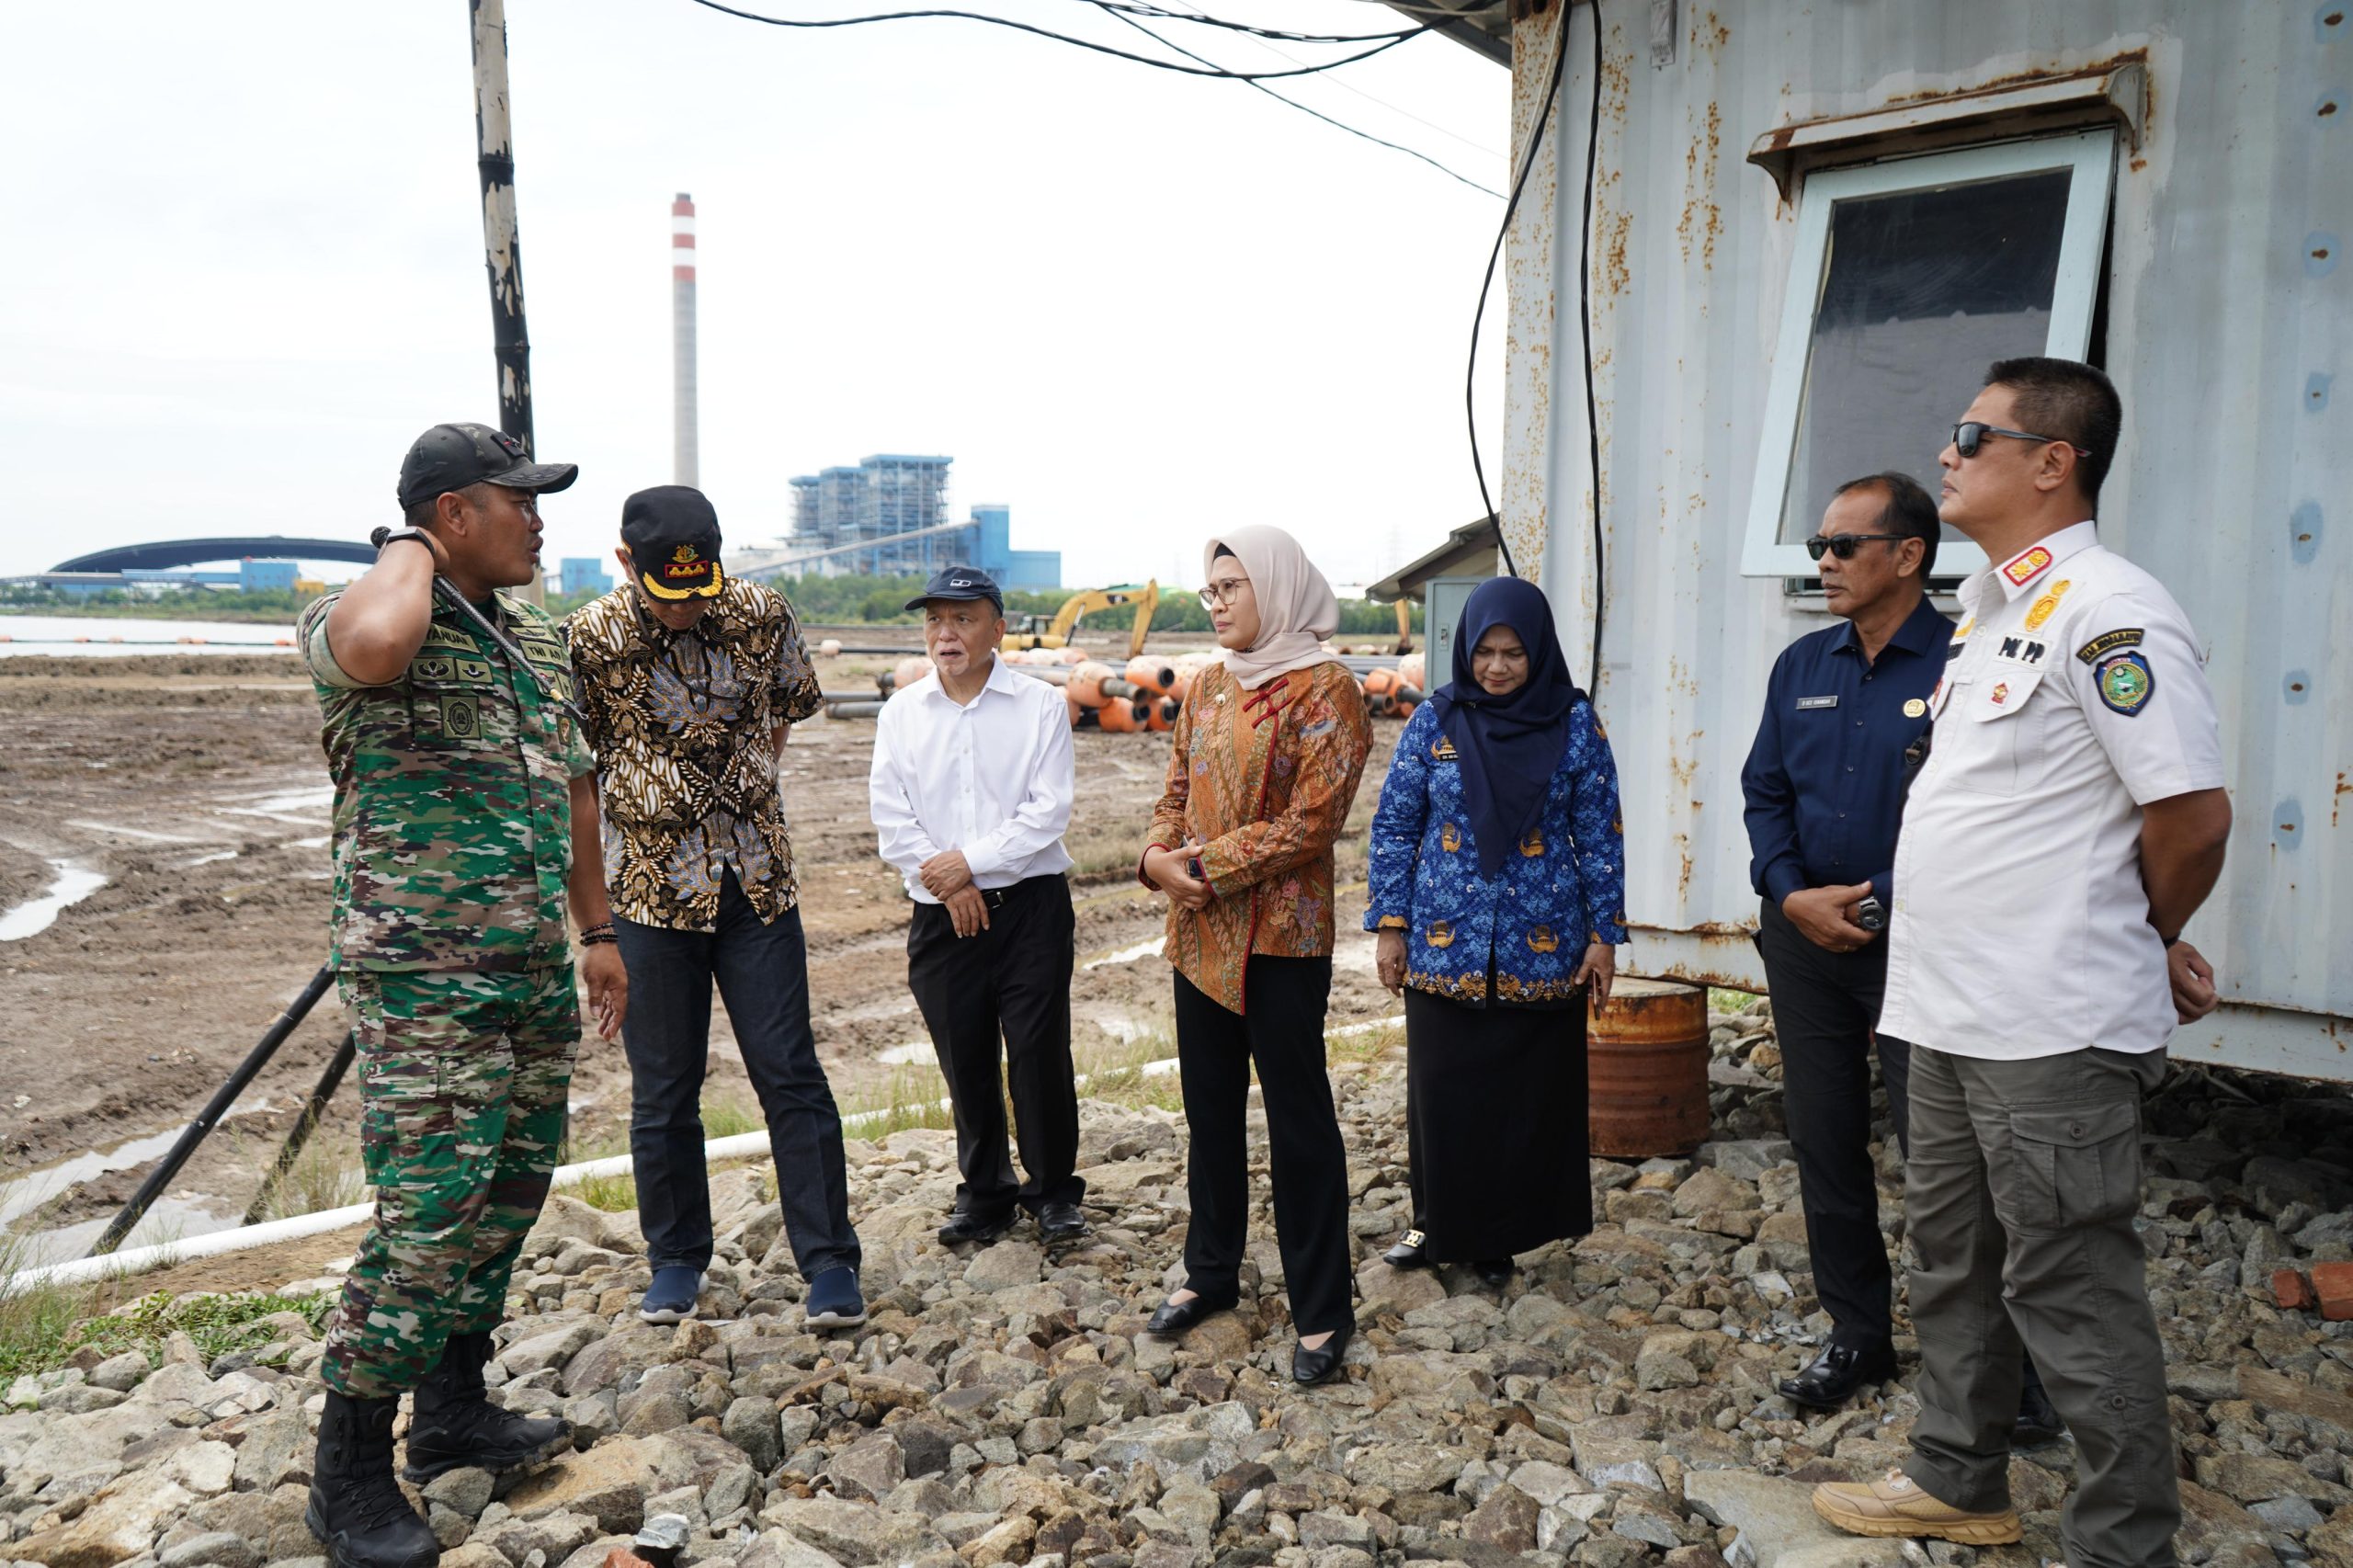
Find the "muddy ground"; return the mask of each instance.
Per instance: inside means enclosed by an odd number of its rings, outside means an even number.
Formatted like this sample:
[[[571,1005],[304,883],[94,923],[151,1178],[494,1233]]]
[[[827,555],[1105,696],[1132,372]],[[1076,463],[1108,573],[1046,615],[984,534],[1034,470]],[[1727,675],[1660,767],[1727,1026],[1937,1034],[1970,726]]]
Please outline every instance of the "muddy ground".
[[[0,913],[47,891],[59,861],[101,872],[108,881],[34,937],[0,942],[0,1216],[23,1229],[76,1227],[41,1250],[51,1256],[108,1217],[133,1192],[162,1142],[199,1109],[326,956],[328,792],[310,685],[291,655],[0,659]],[[802,891],[818,1050],[846,1108],[939,1092],[927,1062],[883,1061],[884,1053],[927,1040],[903,982],[907,903],[894,876],[877,860],[864,799],[872,721],[814,721],[798,728],[783,761]],[[1168,737],[1085,733],[1078,737],[1079,807],[1070,838],[1079,904],[1074,1051],[1081,1062],[1130,1054],[1166,1028],[1170,985],[1165,962],[1141,949],[1161,934],[1160,906],[1130,876],[1167,756]],[[175,1182],[143,1241],[233,1224],[347,1024],[331,994],[287,1043]],[[1342,858],[1342,933],[1333,1022],[1390,1016],[1395,1005],[1377,985],[1360,926],[1364,833],[1397,725],[1383,721]],[[620,1046],[590,1040],[574,1075],[574,1151],[617,1151],[626,1126],[629,1082]],[[721,1006],[715,1003],[710,1095],[748,1106],[752,1096]],[[356,1167],[356,1096],[347,1084],[320,1134],[321,1149]],[[827,689],[865,689],[887,658],[821,660]],[[43,1210],[17,1214],[38,1191]]]

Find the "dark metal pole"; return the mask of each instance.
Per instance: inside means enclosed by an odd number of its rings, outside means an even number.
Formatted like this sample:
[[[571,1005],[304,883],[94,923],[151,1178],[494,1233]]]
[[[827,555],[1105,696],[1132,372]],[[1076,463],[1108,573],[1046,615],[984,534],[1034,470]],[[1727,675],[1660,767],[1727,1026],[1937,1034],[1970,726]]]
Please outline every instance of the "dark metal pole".
[[[247,1227],[261,1222],[282,1181],[322,1119],[324,1109],[356,1056],[356,1032],[347,1030],[303,1107],[284,1144],[241,1222]]]
[[[228,1076],[210,1100],[142,1183],[139,1190],[97,1239],[86,1256],[93,1257],[111,1253],[131,1232],[204,1138],[335,981],[333,967],[324,965],[279,1015],[242,1063]]]
[[[520,443],[528,455],[534,450],[533,420],[516,199],[504,0],[469,0],[477,120],[478,166],[497,377],[501,429]],[[536,604],[543,599],[543,579],[536,572],[527,595]]]

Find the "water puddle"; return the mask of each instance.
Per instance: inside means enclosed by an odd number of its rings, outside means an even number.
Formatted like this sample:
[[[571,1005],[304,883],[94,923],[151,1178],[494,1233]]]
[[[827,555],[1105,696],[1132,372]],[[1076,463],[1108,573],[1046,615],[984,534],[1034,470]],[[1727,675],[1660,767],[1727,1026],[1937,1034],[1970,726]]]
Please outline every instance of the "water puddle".
[[[181,869],[191,869],[237,858],[241,852],[233,848],[199,855],[179,863]]]
[[[253,816],[301,825],[315,825],[319,818],[332,812],[334,794],[332,786],[270,794],[256,800],[249,805],[215,807],[216,814]]]
[[[1165,939],[1165,935],[1086,962],[1082,968],[1087,971],[1132,962],[1142,959],[1162,956]]]
[[[73,818],[67,824],[99,834],[160,843],[187,844],[201,844],[209,841],[205,838],[139,829],[101,822]]]
[[[0,914],[0,941],[25,939],[52,926],[63,909],[85,898],[107,883],[106,875],[68,860],[52,860],[57,876],[47,893]]]
[[[169,1151],[185,1129],[176,1127],[87,1153],[0,1185],[0,1231],[10,1230],[28,1215],[38,1218],[41,1207],[76,1185],[119,1170],[142,1168]],[[230,1228],[241,1222],[240,1212],[214,1213],[209,1208],[210,1195],[183,1189],[160,1196],[121,1245],[125,1249]],[[19,1263],[28,1266],[82,1256],[114,1217],[112,1210],[95,1218],[57,1228],[27,1233],[17,1240]],[[233,1106],[222,1119],[268,1111],[271,1103],[265,1096]]]

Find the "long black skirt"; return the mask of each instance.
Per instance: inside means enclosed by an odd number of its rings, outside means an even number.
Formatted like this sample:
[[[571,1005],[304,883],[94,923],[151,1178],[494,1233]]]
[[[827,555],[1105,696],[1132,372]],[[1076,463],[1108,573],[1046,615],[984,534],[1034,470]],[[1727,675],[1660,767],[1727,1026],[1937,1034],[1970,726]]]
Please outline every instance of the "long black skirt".
[[[1464,1263],[1506,1258],[1591,1230],[1586,1007],[1581,1004],[1559,1010],[1476,1007],[1408,988],[1404,995],[1407,1037],[1409,1159],[1415,1228],[1425,1233],[1427,1252],[1436,1262]]]

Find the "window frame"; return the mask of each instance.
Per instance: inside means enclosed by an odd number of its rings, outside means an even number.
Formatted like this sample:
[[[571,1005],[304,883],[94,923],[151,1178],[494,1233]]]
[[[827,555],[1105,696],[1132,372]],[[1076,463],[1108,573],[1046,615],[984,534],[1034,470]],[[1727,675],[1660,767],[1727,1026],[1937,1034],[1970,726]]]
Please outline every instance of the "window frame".
[[[1817,570],[1802,544],[1779,541],[1818,312],[1827,278],[1826,250],[1831,210],[1841,200],[2065,169],[2072,174],[2043,354],[2080,360],[2088,346],[2103,270],[2117,140],[2114,127],[1908,154],[1806,175],[1799,195],[1796,234],[1763,415],[1756,468],[1740,566],[1744,577],[1812,578]],[[1950,540],[1938,549],[1938,577],[1972,575],[1987,565],[1983,551],[1965,540]]]

